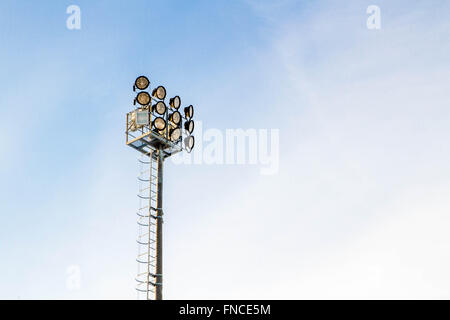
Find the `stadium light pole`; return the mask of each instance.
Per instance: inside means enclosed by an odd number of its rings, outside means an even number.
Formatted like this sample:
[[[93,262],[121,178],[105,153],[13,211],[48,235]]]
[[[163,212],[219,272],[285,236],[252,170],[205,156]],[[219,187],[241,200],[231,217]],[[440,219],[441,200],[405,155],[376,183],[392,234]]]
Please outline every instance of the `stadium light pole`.
[[[141,171],[138,180],[144,183],[149,183],[147,187],[139,188],[138,196],[143,203],[137,211],[139,232],[137,241],[138,245],[138,272],[136,277],[138,294],[145,293],[146,299],[162,300],[163,277],[163,167],[165,158],[182,151],[191,152],[194,146],[194,138],[192,134],[194,129],[193,117],[194,111],[192,104],[184,109],[184,116],[178,111],[181,105],[181,100],[178,95],[170,99],[169,107],[165,105],[166,89],[162,86],[158,86],[150,93],[146,91],[150,86],[149,78],[140,75],[135,81],[132,91],[139,91],[134,101],[134,105],[138,104],[137,108],[127,113],[126,120],[126,144],[140,152],[144,156],[144,160],[139,160],[141,164],[151,166],[148,170]]]

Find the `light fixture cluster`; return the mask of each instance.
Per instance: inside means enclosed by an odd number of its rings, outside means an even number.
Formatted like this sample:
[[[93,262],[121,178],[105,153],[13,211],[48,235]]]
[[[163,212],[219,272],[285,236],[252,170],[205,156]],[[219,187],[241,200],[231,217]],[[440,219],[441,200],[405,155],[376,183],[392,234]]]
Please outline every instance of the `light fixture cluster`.
[[[146,90],[150,87],[150,82],[148,78],[144,76],[140,76],[135,80],[133,91],[138,92],[134,101],[134,105],[139,104],[138,108],[131,113],[131,124],[130,129],[133,131],[146,126],[150,127],[152,131],[160,135],[174,143],[181,143],[183,136],[182,130],[184,121],[184,127],[185,131],[184,144],[186,151],[191,152],[194,146],[194,136],[192,135],[194,128],[194,123],[193,119],[194,111],[192,104],[184,108],[184,116],[180,113],[181,102],[181,98],[177,96],[170,98],[168,107],[165,102],[166,94],[166,90],[163,86],[159,86],[152,90],[151,95]]]

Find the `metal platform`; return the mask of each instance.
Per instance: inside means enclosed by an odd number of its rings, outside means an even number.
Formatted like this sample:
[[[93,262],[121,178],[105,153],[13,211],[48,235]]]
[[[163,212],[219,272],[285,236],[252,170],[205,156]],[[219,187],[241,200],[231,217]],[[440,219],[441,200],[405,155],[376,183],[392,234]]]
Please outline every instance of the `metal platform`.
[[[182,143],[182,138],[175,142],[170,141],[168,137],[168,133],[167,128],[163,135],[160,134],[151,130],[150,125],[147,125],[137,130],[133,131],[130,129],[131,125],[130,126],[129,112],[127,115],[126,138],[126,144],[131,147],[137,150],[145,155],[149,156],[152,152],[157,151],[162,147],[164,154],[165,158],[182,151],[183,150]]]

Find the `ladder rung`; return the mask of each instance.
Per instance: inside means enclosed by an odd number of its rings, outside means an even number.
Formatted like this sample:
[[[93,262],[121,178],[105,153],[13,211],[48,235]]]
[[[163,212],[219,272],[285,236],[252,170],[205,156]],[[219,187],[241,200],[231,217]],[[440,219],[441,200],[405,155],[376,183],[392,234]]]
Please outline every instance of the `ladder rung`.
[[[145,255],[148,255],[148,252],[143,252],[145,253],[138,254],[138,257]]]
[[[139,237],[141,238],[148,235],[148,232],[147,232],[143,234],[138,236]],[[155,234],[156,234],[156,232],[152,230],[150,230],[150,233]]]
[[[146,248],[149,244],[149,242],[141,242],[137,240],[137,243],[144,246],[145,244]],[[156,244],[156,240],[152,239],[150,239],[150,245],[154,244],[155,242]]]

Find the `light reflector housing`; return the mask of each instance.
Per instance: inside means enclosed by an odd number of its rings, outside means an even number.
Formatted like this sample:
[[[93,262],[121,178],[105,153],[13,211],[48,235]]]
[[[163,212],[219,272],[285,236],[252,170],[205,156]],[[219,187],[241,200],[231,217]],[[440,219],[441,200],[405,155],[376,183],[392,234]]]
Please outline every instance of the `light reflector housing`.
[[[189,134],[193,134],[192,133],[194,130],[194,122],[193,120],[189,120],[184,123],[184,127],[186,131],[187,130]]]
[[[192,105],[189,106],[185,108],[184,109],[185,117],[189,120],[193,117],[194,113],[194,110]]]
[[[151,100],[151,98],[148,92],[142,91],[143,92],[139,92],[136,98],[137,102],[141,105],[145,106],[149,104]]]
[[[169,119],[172,122],[177,125],[179,125],[181,121],[181,114],[177,111],[173,112],[175,113],[170,114]]]
[[[177,127],[178,128],[174,128],[169,131],[170,136],[170,140],[173,141],[177,141],[181,136],[181,129]]]
[[[153,107],[153,111],[161,115],[165,114],[167,108],[164,102],[162,101],[158,101]]]
[[[135,81],[135,87],[140,90],[144,90],[148,87],[150,83],[149,79],[145,76],[139,76]]]
[[[157,99],[164,100],[166,96],[166,90],[163,86],[159,86],[153,90],[152,95],[153,96],[157,98]]]
[[[195,143],[194,138],[195,137],[191,135],[187,137],[184,140],[185,147],[187,151],[188,152],[190,153],[191,152],[193,148]]]
[[[178,110],[181,105],[181,100],[179,96],[176,96],[170,99],[170,104],[171,108]]]
[[[166,121],[161,117],[157,117],[153,120],[152,124],[155,129],[160,130],[164,130],[166,127]]]

